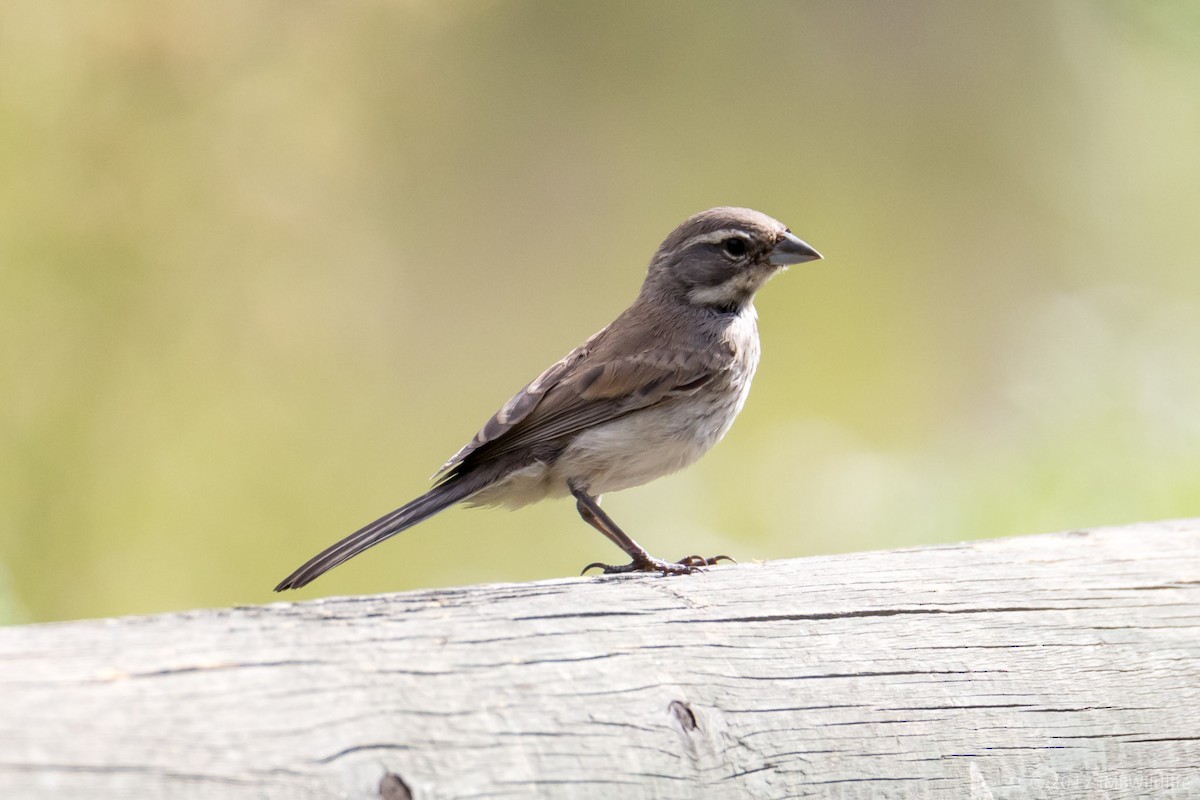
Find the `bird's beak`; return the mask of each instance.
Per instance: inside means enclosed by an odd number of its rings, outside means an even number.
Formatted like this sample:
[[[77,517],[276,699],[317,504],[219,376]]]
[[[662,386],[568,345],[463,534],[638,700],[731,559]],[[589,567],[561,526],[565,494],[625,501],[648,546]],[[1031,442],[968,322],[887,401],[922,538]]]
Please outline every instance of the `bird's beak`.
[[[771,251],[769,257],[769,263],[775,266],[783,266],[802,263],[823,258],[820,253],[790,232],[784,232],[781,238]]]

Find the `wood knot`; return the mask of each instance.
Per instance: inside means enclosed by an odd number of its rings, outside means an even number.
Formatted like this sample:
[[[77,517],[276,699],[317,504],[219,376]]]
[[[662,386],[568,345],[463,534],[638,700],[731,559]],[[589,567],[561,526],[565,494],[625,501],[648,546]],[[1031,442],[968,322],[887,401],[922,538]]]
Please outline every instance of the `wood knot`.
[[[698,728],[698,724],[695,715],[688,704],[679,700],[673,700],[669,705],[669,709],[677,721],[684,732],[690,733]]]
[[[413,796],[410,789],[400,776],[394,773],[388,772],[382,778],[379,785],[379,795],[382,800],[413,800]]]

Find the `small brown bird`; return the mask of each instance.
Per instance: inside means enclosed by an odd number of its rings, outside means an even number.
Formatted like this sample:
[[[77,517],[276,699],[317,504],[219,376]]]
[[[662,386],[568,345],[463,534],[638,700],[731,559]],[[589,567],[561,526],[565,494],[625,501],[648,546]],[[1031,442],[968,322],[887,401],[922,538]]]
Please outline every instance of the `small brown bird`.
[[[458,502],[519,507],[545,498],[574,495],[580,516],[631,557],[628,565],[592,564],[607,573],[643,571],[679,574],[694,572],[718,559],[692,556],[675,563],[654,558],[616,525],[600,506],[600,495],[642,484],[692,464],[724,436],[745,402],[761,351],[752,297],[768,279],[788,265],[820,259],[821,255],[775,219],[751,209],[719,207],[691,216],[669,235],[654,255],[638,298],[618,318],[535,379],[508,402],[439,471],[440,478],[430,491],[352,534],[315,556],[276,586],[276,591],[299,588],[350,558]]]

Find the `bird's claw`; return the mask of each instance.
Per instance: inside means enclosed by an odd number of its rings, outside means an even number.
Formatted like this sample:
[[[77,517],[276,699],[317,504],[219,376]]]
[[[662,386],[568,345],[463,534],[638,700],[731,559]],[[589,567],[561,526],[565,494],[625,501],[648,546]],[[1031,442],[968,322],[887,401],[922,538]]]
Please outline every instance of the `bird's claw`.
[[[707,558],[696,555],[691,555],[681,559],[676,563],[699,568],[707,566],[714,566],[720,562],[725,561],[736,564],[736,559],[726,555],[719,555]]]
[[[600,568],[603,574],[621,574],[639,572],[657,572],[664,576],[690,574],[706,571],[706,567],[715,565],[722,561],[737,563],[735,559],[726,555],[720,555],[709,558],[693,555],[684,558],[677,562],[669,562],[651,557],[644,560],[636,560],[624,565],[612,565],[599,562],[594,562],[586,566],[580,574],[583,575],[593,568]]]

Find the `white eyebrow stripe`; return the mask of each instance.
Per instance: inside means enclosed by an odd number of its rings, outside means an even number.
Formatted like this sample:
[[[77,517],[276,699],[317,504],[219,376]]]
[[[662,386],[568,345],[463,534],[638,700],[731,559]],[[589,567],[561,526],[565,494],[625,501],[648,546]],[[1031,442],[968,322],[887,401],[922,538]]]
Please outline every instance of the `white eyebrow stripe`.
[[[750,237],[745,231],[738,229],[723,229],[705,234],[698,234],[688,240],[688,244],[700,243],[705,244],[715,244],[729,238],[739,238],[748,241]]]

